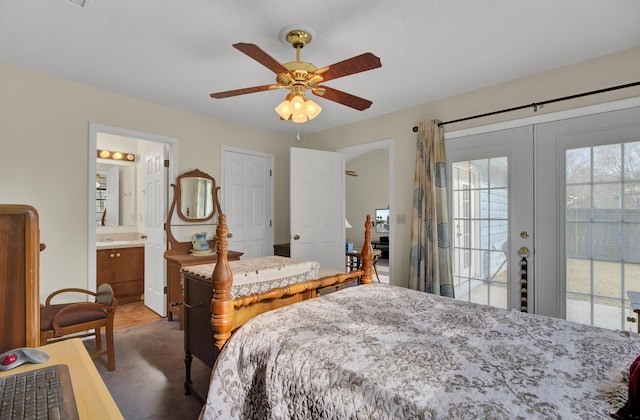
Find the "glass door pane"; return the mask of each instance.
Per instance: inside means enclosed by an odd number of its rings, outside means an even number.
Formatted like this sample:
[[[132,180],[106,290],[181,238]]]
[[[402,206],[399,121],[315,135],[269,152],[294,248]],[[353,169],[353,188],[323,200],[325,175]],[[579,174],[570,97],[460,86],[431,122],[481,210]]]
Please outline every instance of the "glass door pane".
[[[507,258],[508,228],[508,161],[507,156],[469,161],[452,162],[453,180],[453,206],[455,210],[453,219],[454,235],[454,265],[453,270],[455,295],[458,299],[507,308],[508,297],[507,293],[508,271]]]
[[[626,324],[626,294],[628,290],[640,291],[640,247],[637,239],[640,232],[640,142],[628,142],[570,149],[565,151],[566,185],[566,317],[570,320],[591,325],[614,329],[624,329]]]

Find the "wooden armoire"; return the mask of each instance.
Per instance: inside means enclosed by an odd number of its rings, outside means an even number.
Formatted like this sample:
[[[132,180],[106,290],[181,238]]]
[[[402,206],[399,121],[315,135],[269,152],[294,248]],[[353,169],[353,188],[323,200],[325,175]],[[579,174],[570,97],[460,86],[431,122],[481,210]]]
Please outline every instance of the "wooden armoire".
[[[38,213],[35,208],[27,205],[0,204],[0,353],[14,348],[39,346],[39,326],[40,320],[39,297],[39,254],[40,250]]]

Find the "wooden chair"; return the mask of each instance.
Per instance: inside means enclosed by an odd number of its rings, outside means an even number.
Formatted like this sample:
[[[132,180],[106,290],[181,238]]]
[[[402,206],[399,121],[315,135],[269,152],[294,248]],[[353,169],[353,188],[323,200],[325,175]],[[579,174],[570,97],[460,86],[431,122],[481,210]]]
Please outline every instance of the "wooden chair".
[[[70,338],[95,336],[96,346],[97,351],[90,356],[94,358],[107,354],[109,371],[115,370],[115,358],[113,336],[114,317],[117,304],[117,300],[110,285],[105,283],[100,285],[95,293],[83,289],[71,288],[55,291],[47,297],[45,304],[40,307],[40,345]],[[60,304],[52,304],[51,299],[63,293],[82,293],[96,297],[95,302],[79,302]],[[105,327],[106,350],[102,350],[102,339],[101,335],[102,327]],[[70,334],[76,334],[70,337],[63,337]],[[78,333],[88,332],[83,334]]]
[[[348,272],[362,268],[362,260],[360,256],[360,251],[356,250],[351,252],[346,252],[346,267]],[[380,257],[382,253],[382,251],[378,249],[373,249],[373,257],[372,264],[377,281],[380,282],[380,280],[377,269],[377,264]]]

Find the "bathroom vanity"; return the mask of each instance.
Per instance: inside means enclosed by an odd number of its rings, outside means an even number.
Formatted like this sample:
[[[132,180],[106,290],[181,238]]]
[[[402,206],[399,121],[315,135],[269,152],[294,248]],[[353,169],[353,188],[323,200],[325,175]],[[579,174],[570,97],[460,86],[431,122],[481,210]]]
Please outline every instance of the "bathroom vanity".
[[[97,286],[103,283],[109,283],[114,291],[115,296],[120,304],[136,302],[143,300],[144,286],[144,240],[139,241],[108,241],[97,243],[97,256],[96,260],[97,270]]]

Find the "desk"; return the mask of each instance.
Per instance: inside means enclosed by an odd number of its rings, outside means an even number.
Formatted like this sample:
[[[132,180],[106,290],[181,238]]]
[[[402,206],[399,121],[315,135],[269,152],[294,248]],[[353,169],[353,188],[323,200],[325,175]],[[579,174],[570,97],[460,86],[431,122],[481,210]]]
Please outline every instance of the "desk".
[[[388,259],[389,257],[389,242],[387,241],[381,242],[383,241],[372,241],[371,243],[374,250],[379,249],[377,250],[381,250],[382,254],[380,258]]]
[[[360,250],[356,250],[345,253],[346,257],[346,268],[348,272],[359,269],[362,265],[361,254]],[[378,249],[374,249],[373,252],[373,262],[372,262],[376,278],[380,281],[377,271],[377,262],[378,258],[381,258],[382,250]]]
[[[48,361],[41,364],[25,364],[11,370],[0,372],[1,377],[57,364],[64,364],[68,365],[72,382],[76,404],[80,419],[124,419],[98,372],[93,362],[79,338],[57,342],[37,348],[47,353],[50,357]]]
[[[274,255],[278,256],[289,257],[290,257],[290,243],[282,243],[278,244],[274,244]]]

